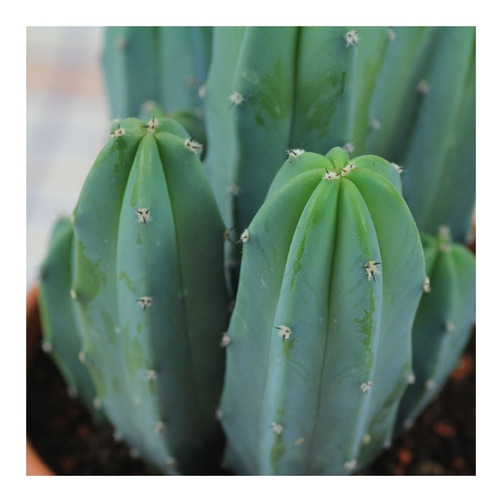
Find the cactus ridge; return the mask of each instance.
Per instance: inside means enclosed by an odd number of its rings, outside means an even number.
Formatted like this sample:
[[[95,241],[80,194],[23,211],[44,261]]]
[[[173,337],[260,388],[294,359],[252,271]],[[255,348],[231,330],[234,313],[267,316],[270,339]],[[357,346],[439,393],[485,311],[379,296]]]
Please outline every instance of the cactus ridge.
[[[427,273],[430,279],[430,292],[423,294],[416,315],[412,335],[412,341],[414,381],[408,388],[401,403],[397,418],[396,434],[411,426],[423,410],[442,388],[456,364],[470,336],[474,319],[475,297],[475,258],[468,248],[461,244],[453,242],[447,232],[442,232],[436,236],[422,235],[422,239],[426,260]]]
[[[229,439],[228,455],[240,474],[344,474],[358,470],[371,460],[391,435],[399,400],[406,386],[406,377],[410,370],[410,329],[425,277],[422,247],[414,222],[393,181],[395,169],[390,163],[376,157],[349,160],[343,148],[336,148],[324,156],[306,153],[285,162],[271,187],[267,200],[248,228],[248,241],[244,244],[240,286],[228,333],[227,366],[222,402],[222,423]],[[327,172],[335,172],[337,177],[327,178]]]
[[[43,337],[43,347],[50,353],[64,378],[70,395],[79,397],[95,420],[99,422],[103,420],[102,414],[94,405],[96,398],[96,389],[86,366],[82,362],[82,335],[72,298],[71,279],[71,265],[73,253],[73,226],[70,218],[64,217],[57,221],[52,231],[48,252],[41,269],[39,300]]]
[[[83,327],[84,351],[104,409],[126,440],[147,460],[169,472],[193,473],[207,467],[211,448],[220,446],[221,430],[214,418],[221,388],[224,366],[224,354],[218,343],[226,327],[229,300],[223,277],[223,224],[196,150],[187,132],[174,120],[155,118],[146,123],[132,118],[114,125],[108,143],[98,157],[85,182],[75,213],[75,238],[76,244],[74,289]]]

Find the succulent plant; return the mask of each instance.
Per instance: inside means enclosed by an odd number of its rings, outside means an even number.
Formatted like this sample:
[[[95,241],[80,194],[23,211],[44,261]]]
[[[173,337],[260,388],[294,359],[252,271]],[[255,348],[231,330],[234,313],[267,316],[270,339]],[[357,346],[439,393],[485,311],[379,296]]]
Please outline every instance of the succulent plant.
[[[65,380],[69,394],[73,397],[79,397],[95,420],[102,420],[102,412],[96,411],[94,405],[96,398],[96,392],[95,387],[87,368],[81,361],[82,332],[79,324],[75,306],[70,294],[72,273],[71,269],[74,244],[73,227],[68,217],[60,218],[53,228],[47,255],[41,267],[39,297],[39,306],[43,337],[42,348],[52,356]]]
[[[193,473],[208,470],[222,444],[220,426],[214,417],[221,389],[224,367],[224,355],[219,345],[227,321],[229,301],[223,275],[224,227],[197,153],[199,147],[179,124],[169,119],[152,119],[148,124],[133,118],[114,125],[108,142],[99,155],[84,184],[74,215],[74,247],[71,294],[77,308],[83,339],[80,357],[92,375],[97,393],[97,401],[123,438],[148,461],[171,472]]]
[[[412,383],[407,389],[399,410],[396,433],[400,433],[406,428],[410,428],[422,411],[436,396],[459,361],[460,356],[472,332],[475,307],[475,258],[471,251],[462,244],[454,243],[450,237],[449,228],[443,226],[437,236],[422,235],[422,239],[429,282],[426,293],[422,297],[416,315],[412,335],[412,362],[413,368]]]
[[[87,177],[73,216],[57,225],[42,272],[41,299],[46,342],[71,386],[102,412],[128,444],[161,472],[184,474],[214,472],[224,451],[227,468],[238,474],[357,474],[416,417],[441,388],[464,347],[474,318],[474,258],[464,247],[475,199],[475,31],[473,27],[237,27],[107,27],[103,61],[114,122],[109,139]],[[445,224],[452,235],[429,237]]]
[[[124,118],[139,115],[145,104],[152,101],[169,113],[180,110],[201,110],[200,88],[205,81],[210,61],[212,27],[148,27],[142,26],[136,27],[119,26],[106,28],[102,61],[110,103],[112,118]]]
[[[227,368],[221,407],[223,425],[228,437],[227,460],[240,474],[342,474],[357,471],[369,462],[391,438],[398,405],[411,371],[411,326],[425,280],[424,256],[418,232],[409,210],[399,192],[399,174],[393,165],[379,157],[364,156],[349,160],[346,152],[337,146],[324,156],[307,152],[294,156],[284,163],[272,185],[267,199],[242,237],[244,246],[239,290],[227,337]]]

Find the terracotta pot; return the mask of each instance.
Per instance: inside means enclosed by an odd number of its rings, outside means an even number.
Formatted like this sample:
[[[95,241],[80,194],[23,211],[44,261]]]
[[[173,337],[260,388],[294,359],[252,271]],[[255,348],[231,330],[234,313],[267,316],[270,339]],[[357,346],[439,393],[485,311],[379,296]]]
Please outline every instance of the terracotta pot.
[[[30,370],[40,346],[41,338],[41,326],[38,305],[38,287],[34,287],[29,293],[27,298],[26,313],[26,322],[27,374],[28,378]],[[26,475],[30,476],[51,475],[55,475],[37,453],[27,438],[26,461]]]

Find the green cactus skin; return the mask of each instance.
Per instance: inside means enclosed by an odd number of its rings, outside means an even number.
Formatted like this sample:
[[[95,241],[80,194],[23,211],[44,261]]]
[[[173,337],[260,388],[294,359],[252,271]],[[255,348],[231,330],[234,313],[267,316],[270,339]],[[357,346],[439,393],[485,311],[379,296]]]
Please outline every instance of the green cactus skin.
[[[396,433],[400,433],[405,429],[409,428],[427,405],[439,392],[455,367],[471,334],[475,312],[475,258],[471,251],[463,245],[451,241],[445,230],[436,237],[422,235],[427,271],[430,281],[430,293],[423,294],[416,314],[412,336],[414,383],[409,386],[401,403],[397,420]]]
[[[125,118],[138,115],[144,103],[150,100],[157,100],[159,93],[159,78],[157,60],[157,37],[156,28],[146,27],[106,27],[104,37],[104,46],[102,56],[102,62],[112,118]]]
[[[378,122],[378,128],[369,132],[364,151],[380,155],[404,167],[403,185],[405,197],[421,232],[435,234],[441,225],[449,225],[455,241],[464,242],[469,232],[475,200],[475,27],[416,28],[394,28],[395,38],[391,43],[370,104],[372,120]]]
[[[171,473],[205,473],[220,453],[222,431],[214,416],[220,396],[224,367],[224,353],[220,346],[221,337],[226,328],[229,302],[223,275],[224,226],[199,159],[186,131],[176,122],[166,119],[153,120],[147,124],[137,119],[127,119],[114,126],[108,142],[99,155],[85,182],[75,212],[75,252],[73,292],[83,327],[83,352],[104,410],[123,437],[144,459]]]
[[[154,101],[169,113],[183,109],[201,112],[203,103],[199,95],[200,88],[205,81],[210,60],[212,27],[170,27],[106,27],[102,60],[112,116],[116,118],[138,117],[144,104],[149,101]]]
[[[58,220],[53,229],[47,254],[41,268],[39,295],[39,303],[43,337],[43,347],[51,356],[58,367],[67,385],[69,394],[74,397],[79,397],[95,420],[103,421],[102,413],[94,408],[96,392],[92,379],[86,367],[80,360],[82,345],[81,329],[78,323],[74,303],[70,295],[71,285],[71,264],[73,248],[73,226],[69,218],[65,217]]]
[[[233,227],[239,234],[249,223],[261,204],[276,172],[275,165],[280,165],[288,147],[292,116],[295,51],[298,28],[284,27],[263,27],[233,28],[215,28],[213,60],[207,80],[205,103],[209,148],[205,165],[227,227]]]
[[[240,285],[226,340],[227,350],[226,376],[219,415],[228,438],[226,461],[240,474],[343,474],[356,472],[369,462],[391,438],[397,409],[411,371],[411,327],[426,277],[423,251],[418,231],[408,208],[400,194],[399,173],[389,162],[374,156],[358,157],[350,162],[343,148],[333,148],[325,157],[314,153],[304,153],[285,162],[272,185],[267,199],[244,234]]]

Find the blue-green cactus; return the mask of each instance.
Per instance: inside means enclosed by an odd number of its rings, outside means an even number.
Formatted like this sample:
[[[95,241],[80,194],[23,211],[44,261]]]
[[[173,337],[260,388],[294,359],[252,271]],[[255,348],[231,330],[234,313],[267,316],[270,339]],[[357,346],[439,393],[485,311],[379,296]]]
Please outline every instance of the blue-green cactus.
[[[214,417],[221,389],[225,356],[220,346],[221,336],[226,327],[229,301],[223,275],[224,227],[197,153],[199,147],[179,124],[169,119],[152,119],[148,124],[136,119],[128,119],[114,125],[108,142],[98,157],[85,182],[74,215],[75,250],[72,295],[78,308],[83,334],[83,357],[96,385],[98,398],[109,419],[127,441],[146,460],[169,472],[196,473],[208,470],[220,450],[222,434]]]
[[[102,60],[112,116],[119,119],[139,116],[145,103],[153,101],[167,112],[182,110],[194,111],[203,105],[199,95],[200,89],[205,82],[210,60],[212,31],[212,27],[181,27],[177,26],[161,27],[119,27],[106,27]]]
[[[53,229],[47,254],[41,267],[39,295],[40,318],[42,324],[43,342],[42,346],[53,358],[65,380],[70,396],[79,397],[95,420],[102,420],[102,413],[94,407],[96,400],[96,391],[90,375],[85,365],[81,363],[82,349],[82,336],[73,301],[70,294],[72,273],[73,237],[73,226],[69,218],[64,217],[58,220]]]
[[[357,471],[369,462],[391,438],[397,409],[411,371],[411,326],[425,280],[425,267],[422,247],[416,226],[400,193],[399,174],[393,165],[377,156],[363,156],[350,161],[343,148],[334,148],[325,156],[305,152],[285,162],[272,185],[266,201],[242,236],[244,246],[240,282],[235,308],[226,338],[227,366],[220,416],[228,438],[227,460],[239,474],[345,474]]]
[[[402,401],[397,420],[397,433],[411,426],[422,411],[441,389],[455,366],[472,332],[475,314],[475,258],[471,251],[463,245],[452,242],[447,228],[442,228],[437,236],[422,235],[427,274],[429,278],[427,293],[423,294],[416,314],[412,337],[412,348],[413,368],[412,383],[408,388]]]

